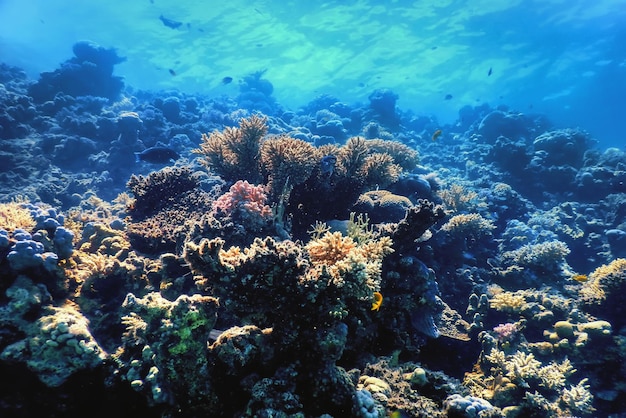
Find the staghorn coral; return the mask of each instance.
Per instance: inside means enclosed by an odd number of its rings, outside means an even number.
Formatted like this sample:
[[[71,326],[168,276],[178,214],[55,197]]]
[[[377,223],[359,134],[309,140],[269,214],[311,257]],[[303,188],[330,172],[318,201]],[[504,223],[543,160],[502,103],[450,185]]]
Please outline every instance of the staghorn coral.
[[[399,165],[404,171],[411,171],[415,169],[418,163],[418,153],[414,150],[401,142],[389,140],[375,139],[366,141],[370,149],[370,150],[376,153],[387,154],[392,157],[395,163]]]
[[[216,131],[208,135],[203,133],[200,148],[192,151],[205,157],[200,160],[201,164],[220,175],[226,181],[246,180],[258,184],[261,180],[258,162],[261,142],[267,131],[266,118],[258,115],[254,115],[248,118],[241,119],[238,127],[227,127],[221,132]]]
[[[384,153],[372,153],[365,158],[362,165],[357,173],[357,176],[362,179],[365,183],[371,187],[384,188],[397,181],[399,178],[402,171],[402,167],[395,163],[394,159],[391,155]]]
[[[260,150],[260,161],[262,172],[266,178],[270,196],[276,201],[285,193],[287,198],[292,188],[305,182],[311,175],[315,166],[318,164],[318,156],[315,147],[309,143],[299,139],[295,139],[285,135],[281,135],[276,137],[270,137],[262,143]]]
[[[479,197],[477,193],[461,184],[454,183],[437,191],[437,195],[442,201],[445,207],[454,213],[458,213],[472,210],[486,205]]]
[[[534,283],[542,276],[548,274],[556,280],[571,276],[570,268],[565,259],[570,252],[568,246],[562,241],[555,240],[534,244],[527,244],[515,250],[510,251],[506,251],[500,254],[500,259],[503,268],[498,271],[504,276],[511,274],[518,276],[517,280],[520,284],[529,283]]]

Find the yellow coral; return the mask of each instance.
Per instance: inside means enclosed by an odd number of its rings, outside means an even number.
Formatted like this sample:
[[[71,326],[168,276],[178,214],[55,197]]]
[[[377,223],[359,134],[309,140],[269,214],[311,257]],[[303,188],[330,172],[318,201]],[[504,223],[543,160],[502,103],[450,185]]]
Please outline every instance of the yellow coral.
[[[456,215],[451,218],[442,226],[441,230],[453,235],[457,235],[464,236],[471,235],[475,237],[490,235],[495,226],[492,221],[486,219],[477,213],[472,213],[468,214],[462,214]]]
[[[622,258],[617,258],[607,265],[603,265],[595,269],[589,276],[589,280],[583,284],[579,290],[579,295],[584,302],[594,304],[599,304],[603,302],[610,293],[624,287],[626,279],[626,259]]]
[[[377,240],[369,241],[359,246],[352,238],[344,236],[339,232],[326,232],[321,238],[312,240],[305,246],[313,265],[317,276],[328,273],[336,285],[340,287],[345,285],[353,287],[352,294],[364,299],[371,297],[371,292],[379,290],[380,284],[383,258],[394,250],[391,248],[392,240],[388,237],[383,237]]]
[[[518,313],[522,310],[526,303],[526,299],[523,293],[519,291],[517,292],[505,292],[494,294],[490,300],[489,299],[489,304],[491,308],[499,311],[513,313]]]
[[[0,203],[0,228],[10,232],[16,229],[23,229],[29,231],[34,228],[36,224],[28,209],[24,208],[20,202]]]
[[[440,190],[437,193],[442,200],[446,208],[455,213],[466,211],[473,207],[477,208],[486,205],[478,199],[478,194],[471,190],[460,184],[452,184],[448,187]]]
[[[356,244],[352,238],[343,236],[340,232],[326,232],[321,238],[312,240],[305,246],[313,263],[323,263],[330,266],[347,257],[351,250],[356,247]]]

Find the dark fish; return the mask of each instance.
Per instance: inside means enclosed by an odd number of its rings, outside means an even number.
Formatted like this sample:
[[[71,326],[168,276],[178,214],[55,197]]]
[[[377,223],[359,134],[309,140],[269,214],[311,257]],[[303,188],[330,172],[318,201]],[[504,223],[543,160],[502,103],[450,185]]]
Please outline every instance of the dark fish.
[[[136,162],[140,162],[142,161],[150,163],[161,164],[167,163],[171,160],[176,160],[180,157],[178,153],[172,149],[167,147],[156,146],[148,148],[141,152],[136,152],[135,154]]]
[[[182,22],[175,21],[164,17],[163,15],[160,15],[159,19],[161,20],[164,25],[170,28],[175,29],[179,28],[182,24]]]
[[[439,47],[436,46],[434,46],[430,48],[432,49],[430,50],[435,50]]]
[[[357,86],[361,87],[365,87],[365,83],[361,82],[357,84],[359,85]]]
[[[444,100],[451,100],[453,97],[453,95],[451,94],[446,94],[444,98]]]
[[[442,134],[442,130],[441,129],[437,129],[433,134],[432,137],[432,141],[434,141]]]
[[[229,84],[233,81],[233,78],[229,76],[227,76],[222,79],[222,84],[226,85]]]
[[[488,71],[488,76],[492,75],[492,71],[493,73],[492,68],[493,67],[490,67]]]
[[[322,175],[328,175],[329,177],[333,174],[337,160],[337,157],[331,154],[330,154],[321,158],[320,165],[320,171]]]
[[[169,73],[173,76],[174,76],[178,75],[176,73],[173,69],[169,69]]]

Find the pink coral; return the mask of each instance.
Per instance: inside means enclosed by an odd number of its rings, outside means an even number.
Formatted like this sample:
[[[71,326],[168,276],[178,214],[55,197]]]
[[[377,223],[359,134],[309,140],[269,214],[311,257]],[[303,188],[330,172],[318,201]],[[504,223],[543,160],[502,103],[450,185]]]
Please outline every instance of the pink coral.
[[[507,323],[503,324],[500,324],[492,329],[496,334],[497,339],[502,342],[509,341],[513,340],[516,335],[518,331],[517,325],[514,323]]]
[[[214,201],[212,207],[213,211],[217,214],[221,214],[235,218],[238,216],[250,220],[252,219],[261,221],[270,219],[272,215],[272,209],[266,204],[267,196],[263,187],[264,186],[251,184],[247,181],[239,180],[230,187],[229,191],[224,194]]]

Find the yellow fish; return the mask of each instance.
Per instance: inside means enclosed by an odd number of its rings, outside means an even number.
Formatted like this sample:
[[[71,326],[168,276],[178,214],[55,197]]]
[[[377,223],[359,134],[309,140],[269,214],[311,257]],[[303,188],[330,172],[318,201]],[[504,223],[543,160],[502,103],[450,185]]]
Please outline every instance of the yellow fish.
[[[572,275],[572,279],[578,282],[583,283],[587,281],[588,281],[588,276],[584,274],[577,274],[573,276]]]
[[[442,130],[441,129],[437,129],[433,134],[432,136],[432,140],[434,141],[442,134]]]
[[[374,303],[373,301],[371,310],[373,311],[377,311],[379,310],[381,305],[382,305],[383,297],[381,293],[379,292],[375,292],[373,293],[374,299]]]

